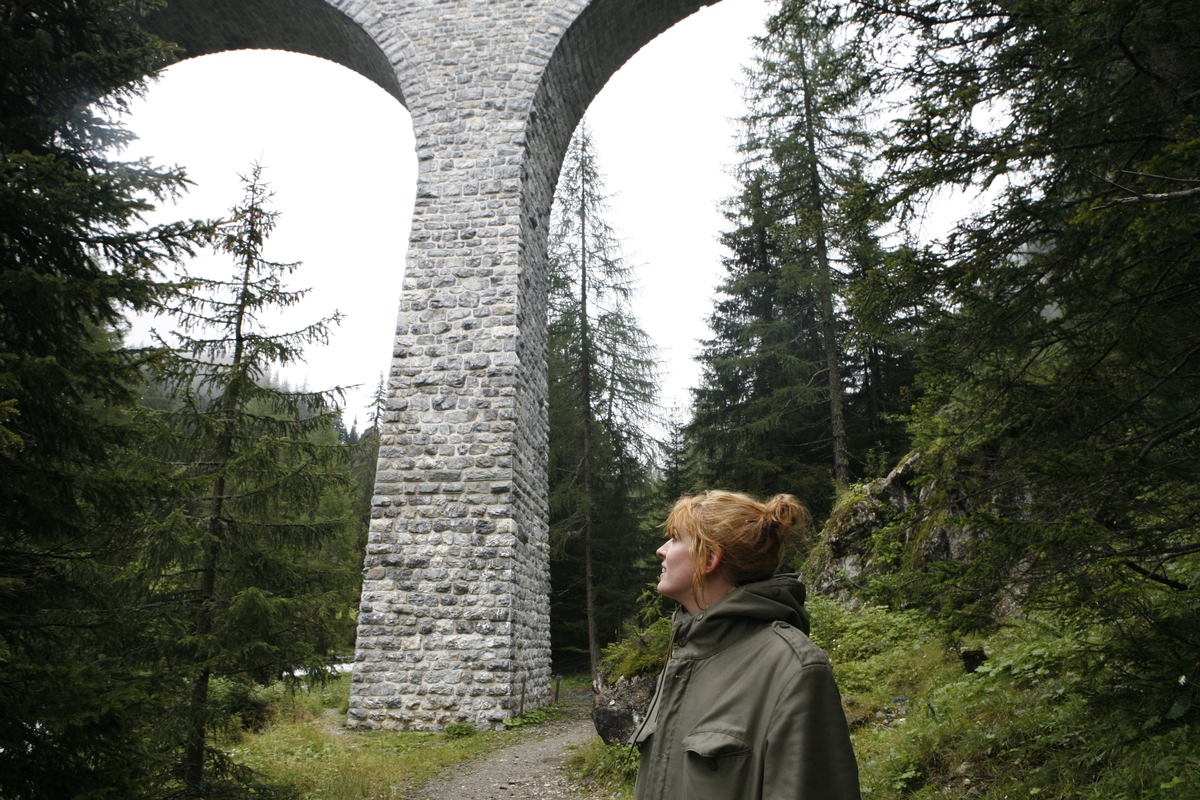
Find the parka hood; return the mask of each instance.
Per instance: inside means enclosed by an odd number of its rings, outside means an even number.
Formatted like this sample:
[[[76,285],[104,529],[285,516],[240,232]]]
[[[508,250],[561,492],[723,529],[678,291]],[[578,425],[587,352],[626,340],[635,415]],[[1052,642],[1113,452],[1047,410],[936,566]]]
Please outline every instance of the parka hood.
[[[677,644],[689,640],[698,645],[721,636],[730,624],[753,621],[786,623],[808,634],[809,630],[809,618],[805,607],[806,587],[797,574],[781,574],[768,579],[738,586],[708,608],[691,616],[681,609],[676,613],[675,628]]]

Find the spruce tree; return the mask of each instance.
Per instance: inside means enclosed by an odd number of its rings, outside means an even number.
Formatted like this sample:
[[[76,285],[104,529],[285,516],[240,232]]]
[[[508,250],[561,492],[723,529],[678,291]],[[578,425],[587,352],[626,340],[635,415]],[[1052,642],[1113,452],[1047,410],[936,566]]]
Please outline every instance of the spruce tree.
[[[79,796],[148,797],[163,765],[153,741],[160,677],[142,661],[144,592],[129,582],[125,567],[142,545],[137,520],[159,489],[137,465],[143,442],[132,419],[143,355],[125,348],[117,332],[127,311],[154,307],[165,300],[158,270],[202,239],[201,225],[145,226],[140,217],[150,204],[183,188],[182,173],[118,159],[119,148],[130,138],[119,117],[172,52],[168,45],[140,29],[138,15],[155,4],[122,0],[31,1],[0,6],[0,796],[8,798],[63,798]]]
[[[228,762],[210,745],[210,733],[219,718],[213,691],[214,681],[237,682],[294,678],[302,669],[308,681],[328,676],[332,657],[344,646],[352,598],[347,595],[358,569],[344,457],[333,425],[340,391],[289,391],[269,383],[270,370],[300,360],[304,345],[327,341],[337,313],[288,333],[269,332],[261,316],[298,303],[307,291],[287,289],[284,281],[300,264],[274,262],[264,257],[264,246],[279,214],[269,208],[270,193],[257,164],[244,179],[245,196],[219,231],[218,246],[235,264],[228,279],[188,277],[180,304],[171,311],[179,327],[160,341],[171,353],[157,364],[159,378],[174,390],[164,423],[170,437],[163,447],[185,495],[178,506],[165,508],[142,561],[166,603],[175,603],[176,615],[169,623],[181,632],[178,646],[170,656],[188,687],[180,729],[183,790],[190,796],[209,796],[244,778],[224,774]]]
[[[944,491],[929,493],[925,514],[970,515],[961,523],[981,532],[973,562],[949,566],[930,592],[962,626],[991,624],[996,603],[1016,597],[1077,619],[1087,629],[1112,624],[1111,646],[1135,654],[1129,683],[1165,696],[1181,693],[1174,682],[1200,655],[1195,637],[1200,545],[1196,499],[1200,484],[1197,358],[1200,348],[1195,299],[1200,285],[1197,196],[1200,101],[1200,9],[1195,4],[1156,0],[1083,5],[1056,1],[993,9],[972,2],[853,4],[865,25],[906,42],[880,69],[907,102],[891,133],[889,182],[903,202],[919,200],[961,186],[981,192],[977,213],[966,213],[923,270],[914,272],[911,293],[943,299],[947,310],[923,346],[921,384],[926,393],[914,426],[928,475]]]
[[[880,208],[863,202],[864,170],[878,147],[864,120],[870,88],[865,54],[870,46],[843,22],[839,9],[828,4],[787,2],[767,21],[768,33],[755,41],[758,51],[747,82],[749,112],[743,120],[741,192],[730,204],[730,229],[722,238],[731,254],[725,262],[728,274],[709,324],[715,334],[702,351],[703,382],[696,392],[696,416],[693,431],[708,481],[740,486],[763,495],[786,489],[804,494],[819,517],[829,506],[828,474],[841,486],[863,468],[869,446],[851,435],[862,428],[862,420],[845,417],[857,394],[871,389],[865,367],[852,361],[848,337],[853,327],[847,302],[851,281],[872,270],[865,258],[878,259],[882,248],[871,232],[872,217]]]
[[[718,288],[720,295],[709,321],[714,336],[705,342],[699,358],[702,366],[701,384],[694,390],[694,410],[689,432],[697,446],[698,469],[706,486],[729,486],[761,496],[785,487],[811,500],[828,494],[829,470],[827,417],[820,412],[823,393],[813,385],[813,376],[819,374],[824,353],[818,334],[817,299],[805,277],[787,261],[787,247],[773,222],[778,217],[765,191],[769,179],[755,176],[747,180],[737,206],[728,216],[738,226],[721,237],[732,254],[724,260],[727,277]]]
[[[665,520],[675,501],[684,496],[696,493],[699,489],[696,462],[693,446],[688,436],[687,428],[682,409],[673,408],[667,420],[667,432],[661,444],[660,470],[656,490],[659,498],[657,511],[653,516],[658,519]]]

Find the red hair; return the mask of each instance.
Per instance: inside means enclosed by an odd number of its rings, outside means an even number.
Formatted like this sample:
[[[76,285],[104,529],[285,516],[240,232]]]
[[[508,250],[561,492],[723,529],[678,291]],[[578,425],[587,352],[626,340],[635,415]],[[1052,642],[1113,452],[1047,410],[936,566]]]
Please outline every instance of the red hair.
[[[699,601],[708,566],[714,554],[720,554],[723,574],[735,585],[767,578],[774,574],[782,562],[786,537],[795,526],[806,532],[811,525],[811,516],[798,499],[790,494],[778,494],[765,503],[745,494],[721,490],[713,490],[700,494],[681,498],[676,502],[665,523],[668,536],[675,539],[684,530],[690,535],[690,553],[696,565],[692,580],[693,597]]]

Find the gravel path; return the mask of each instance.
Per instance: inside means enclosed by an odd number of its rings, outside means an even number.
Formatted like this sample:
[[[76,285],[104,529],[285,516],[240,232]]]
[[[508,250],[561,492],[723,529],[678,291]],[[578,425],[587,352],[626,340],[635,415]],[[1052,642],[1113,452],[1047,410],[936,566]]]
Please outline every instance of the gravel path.
[[[589,715],[582,715],[533,726],[515,741],[485,758],[476,760],[455,770],[454,774],[438,778],[418,790],[414,796],[419,800],[499,800],[511,798],[534,800],[597,800],[606,796],[569,782],[561,766],[571,747],[585,743],[598,736]]]

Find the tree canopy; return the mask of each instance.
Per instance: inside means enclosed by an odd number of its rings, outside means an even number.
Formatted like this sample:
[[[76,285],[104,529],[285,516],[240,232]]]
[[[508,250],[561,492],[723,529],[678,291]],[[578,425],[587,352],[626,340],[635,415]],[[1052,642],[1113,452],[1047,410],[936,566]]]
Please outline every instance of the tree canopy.
[[[158,271],[203,241],[204,225],[147,226],[140,217],[152,201],[170,196],[185,185],[182,173],[114,157],[128,137],[117,118],[172,50],[137,26],[137,15],[153,4],[115,0],[68,2],[5,3],[0,10],[0,793],[7,797],[66,797],[106,791],[139,798],[163,764],[146,735],[158,710],[152,679],[140,667],[138,593],[129,589],[123,567],[140,543],[136,525],[141,506],[160,487],[125,454],[136,451],[141,435],[130,420],[145,355],[123,347],[116,332],[129,309],[152,309],[168,295]]]
[[[617,638],[648,575],[644,568],[654,549],[645,535],[645,512],[655,448],[649,429],[657,396],[655,351],[629,308],[633,267],[622,255],[619,243],[605,218],[607,198],[596,149],[585,120],[573,137],[556,192],[550,244],[550,445],[549,461],[553,599],[555,646],[561,658],[586,646],[590,671],[597,680],[601,646]]]

